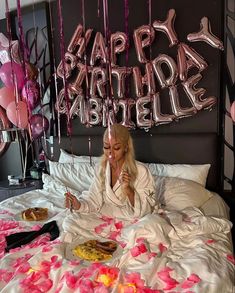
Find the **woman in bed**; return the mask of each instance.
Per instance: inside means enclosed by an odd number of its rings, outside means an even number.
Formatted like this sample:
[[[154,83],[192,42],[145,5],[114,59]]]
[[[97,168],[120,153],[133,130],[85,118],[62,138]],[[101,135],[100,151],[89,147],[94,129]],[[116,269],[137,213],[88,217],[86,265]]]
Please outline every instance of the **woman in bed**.
[[[132,139],[127,128],[119,124],[114,124],[106,129],[103,138],[103,155],[100,164],[96,170],[94,180],[88,192],[83,192],[81,196],[77,198],[70,193],[66,193],[65,206],[82,213],[89,213],[93,212],[102,214],[108,216],[122,218],[139,218],[152,212],[156,205],[155,196],[155,190],[154,181],[150,172],[145,165],[135,160],[134,155],[134,151]]]
[[[132,139],[127,128],[118,124],[114,124],[105,131],[103,138],[103,155],[100,162],[95,171],[93,183],[90,187],[89,191],[83,192],[78,198],[70,193],[66,193],[65,203],[65,207],[75,212],[67,212],[67,216],[63,222],[64,235],[63,239],[66,243],[73,241],[75,236],[90,237],[97,233],[102,237],[109,238],[114,237],[112,233],[116,230],[118,225],[123,227],[145,216],[150,214],[158,207],[155,198],[155,186],[153,178],[147,167],[142,163],[135,161],[133,144]]]

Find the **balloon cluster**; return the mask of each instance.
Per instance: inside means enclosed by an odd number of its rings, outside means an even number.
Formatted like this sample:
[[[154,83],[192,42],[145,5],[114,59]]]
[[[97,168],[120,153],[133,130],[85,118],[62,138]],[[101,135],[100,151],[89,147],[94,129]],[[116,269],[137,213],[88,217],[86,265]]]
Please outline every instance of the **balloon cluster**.
[[[0,106],[4,108],[6,111],[7,116],[11,123],[20,128],[25,129],[29,128],[32,138],[36,139],[42,136],[49,128],[49,123],[46,117],[40,114],[34,114],[34,110],[40,103],[40,87],[37,81],[38,75],[38,70],[34,65],[28,62],[21,64],[20,61],[18,49],[15,48],[17,41],[13,41],[12,50],[15,50],[11,53],[9,49],[9,42],[4,35],[0,32],[0,60],[2,64],[0,68],[0,78],[4,85],[0,90]]]
[[[78,25],[67,48],[64,59],[58,64],[57,73],[59,77],[67,81],[66,93],[68,93],[71,106],[68,112],[64,88],[59,92],[57,103],[57,111],[62,114],[66,114],[69,118],[79,116],[81,122],[89,126],[98,125],[107,126],[109,120],[114,122],[117,116],[121,111],[121,124],[131,128],[137,127],[147,129],[153,126],[171,122],[180,118],[195,115],[199,110],[211,108],[217,101],[213,96],[202,98],[207,91],[203,88],[195,88],[202,77],[201,73],[208,65],[204,58],[188,45],[178,40],[174,27],[174,22],[176,14],[174,9],[170,9],[165,21],[154,20],[152,25],[144,25],[134,30],[133,37],[138,61],[144,65],[144,75],[138,66],[130,67],[126,66],[120,67],[117,63],[119,54],[124,53],[129,47],[129,42],[126,32],[116,32],[111,34],[108,48],[101,32],[96,32],[89,61],[86,55],[86,48],[91,41],[92,29],[84,31],[82,25]],[[161,54],[150,60],[146,55],[145,48],[150,48],[154,43],[156,30],[166,34],[169,41],[169,47],[177,46],[177,61],[167,54]],[[223,49],[223,44],[211,31],[209,20],[205,16],[201,20],[201,26],[198,32],[188,34],[187,39],[190,42],[202,41],[217,49]],[[172,113],[166,114],[161,114],[161,92],[164,88],[168,90]],[[179,81],[191,105],[187,108],[183,108],[180,104],[177,81]],[[130,92],[127,88],[127,81],[133,83],[134,97],[130,97]],[[132,121],[132,115],[135,108],[136,122]],[[190,76],[189,72],[193,67],[196,74]],[[111,98],[107,87],[108,83],[111,88]],[[113,79],[117,86],[113,90]],[[111,66],[107,71],[107,64]]]

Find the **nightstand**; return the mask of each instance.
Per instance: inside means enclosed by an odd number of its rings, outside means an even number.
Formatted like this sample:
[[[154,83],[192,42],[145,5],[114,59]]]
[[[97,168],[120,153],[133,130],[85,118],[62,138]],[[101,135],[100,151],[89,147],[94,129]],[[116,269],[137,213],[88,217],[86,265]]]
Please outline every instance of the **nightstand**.
[[[41,180],[33,179],[26,179],[19,185],[9,185],[9,184],[8,180],[4,181],[0,181],[0,201],[2,201],[8,198],[25,193],[32,190],[38,189],[42,189],[42,182]]]

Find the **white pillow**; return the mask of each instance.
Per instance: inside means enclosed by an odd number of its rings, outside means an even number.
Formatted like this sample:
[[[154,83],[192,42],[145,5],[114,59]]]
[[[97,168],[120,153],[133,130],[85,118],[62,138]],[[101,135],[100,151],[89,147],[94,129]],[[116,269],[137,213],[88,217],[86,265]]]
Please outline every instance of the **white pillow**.
[[[90,165],[90,163],[79,163],[75,164],[69,163],[61,163],[49,161],[49,165],[50,175],[55,179],[60,181],[66,186],[73,189],[80,191],[88,190],[92,182],[94,175],[95,168],[94,165]]]
[[[208,164],[199,165],[181,164],[161,164],[149,163],[147,165],[154,176],[174,177],[191,180],[196,182],[200,184],[205,187],[208,174],[210,166],[212,165]]]
[[[79,156],[67,153],[67,152],[62,149],[60,149],[60,154],[58,162],[61,163],[90,163],[91,160],[92,164],[97,164],[95,163],[99,162],[100,157],[88,156]]]
[[[188,207],[195,207],[199,208],[214,195],[212,193],[199,184],[193,181],[185,179],[169,177],[162,177],[154,176],[156,187],[156,195],[160,203],[164,204],[166,209],[171,210],[181,210]]]

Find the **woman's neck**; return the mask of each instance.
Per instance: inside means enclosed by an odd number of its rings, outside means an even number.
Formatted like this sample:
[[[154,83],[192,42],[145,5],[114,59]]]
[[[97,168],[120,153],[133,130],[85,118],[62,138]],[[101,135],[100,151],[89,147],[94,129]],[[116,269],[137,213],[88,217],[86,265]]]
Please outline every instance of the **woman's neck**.
[[[124,163],[124,160],[120,161],[115,164],[116,165],[110,164],[112,171],[117,172],[121,171]]]

